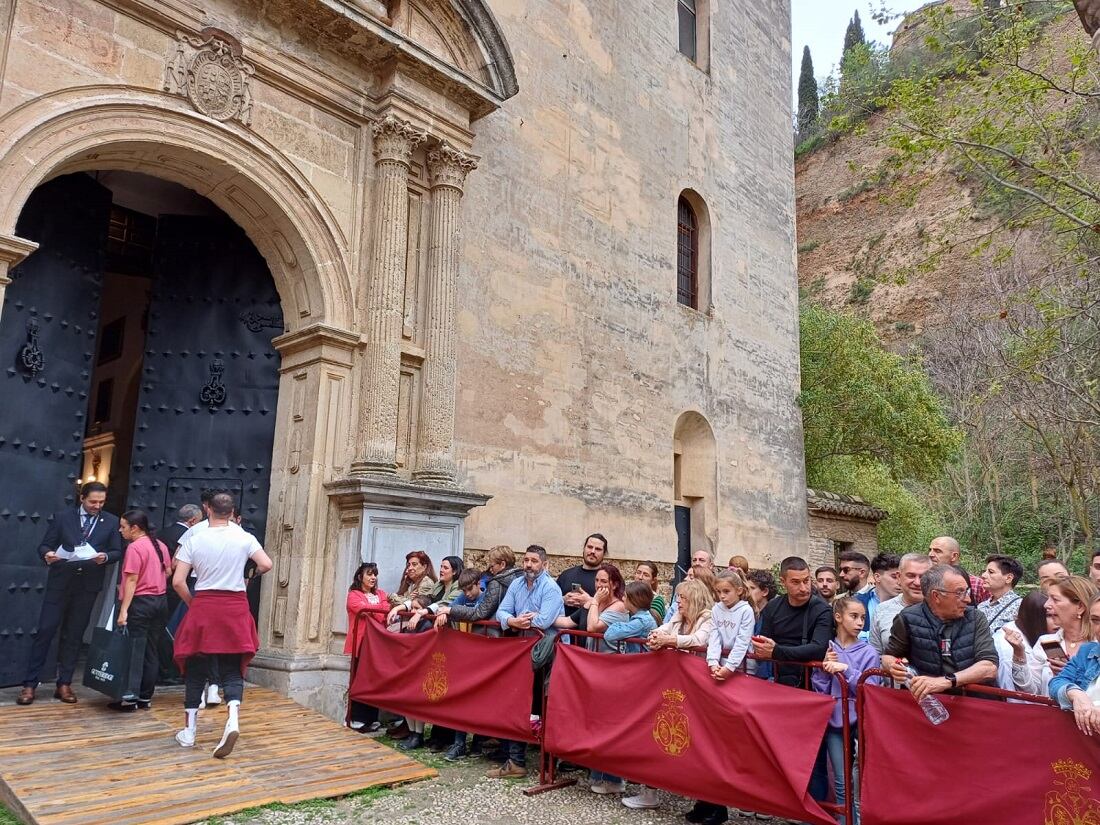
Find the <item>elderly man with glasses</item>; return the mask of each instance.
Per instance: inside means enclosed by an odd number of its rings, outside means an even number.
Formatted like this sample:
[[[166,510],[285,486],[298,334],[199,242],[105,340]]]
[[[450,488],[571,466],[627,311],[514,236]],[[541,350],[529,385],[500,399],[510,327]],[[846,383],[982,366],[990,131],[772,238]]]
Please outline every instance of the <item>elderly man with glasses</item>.
[[[987,619],[972,606],[968,576],[961,568],[941,563],[932,567],[920,577],[925,602],[902,609],[895,619],[883,657],[883,667],[898,681],[909,679],[906,664],[913,667],[918,675],[910,679],[909,688],[918,701],[930,694],[954,691],[967,685],[992,682],[997,676],[998,657]]]

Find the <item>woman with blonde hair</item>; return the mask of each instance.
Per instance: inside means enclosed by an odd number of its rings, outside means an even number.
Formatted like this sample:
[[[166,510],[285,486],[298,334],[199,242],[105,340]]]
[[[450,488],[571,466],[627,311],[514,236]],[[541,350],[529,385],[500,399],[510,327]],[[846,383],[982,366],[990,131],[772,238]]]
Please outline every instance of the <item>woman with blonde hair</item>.
[[[1076,654],[1050,683],[1049,688],[1050,696],[1057,701],[1062,709],[1073,712],[1078,729],[1085,735],[1100,735],[1100,643],[1100,595],[1091,601],[1089,617],[1092,641],[1082,645]]]
[[[699,582],[705,585],[710,591],[712,604],[718,601],[717,588],[717,577],[714,571],[710,568],[699,565],[693,565],[692,569],[693,575],[692,580]]]
[[[1015,652],[1014,638],[1006,633],[1006,638],[1014,648],[1012,675],[1017,690],[1038,695],[1047,695],[1050,682],[1092,637],[1088,608],[1100,591],[1090,579],[1080,576],[1072,576],[1052,583],[1047,594],[1046,611],[1056,622],[1058,629],[1055,633],[1041,635],[1032,649],[1030,658]]]
[[[700,569],[695,569],[695,579],[682,582],[676,587],[677,610],[670,620],[650,633],[646,645],[652,650],[668,647],[684,650],[695,647],[707,647],[713,626],[712,617],[712,609],[715,602],[713,591],[700,577]]]

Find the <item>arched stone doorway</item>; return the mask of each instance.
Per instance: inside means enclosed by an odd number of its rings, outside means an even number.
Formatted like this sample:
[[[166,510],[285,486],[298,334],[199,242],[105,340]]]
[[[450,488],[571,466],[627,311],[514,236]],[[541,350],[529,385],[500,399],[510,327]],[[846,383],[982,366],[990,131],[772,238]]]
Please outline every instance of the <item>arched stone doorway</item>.
[[[673,495],[678,544],[678,563],[684,570],[690,563],[691,554],[697,550],[706,550],[713,555],[718,552],[718,499],[717,446],[712,427],[703,415],[695,411],[687,411],[680,415],[676,422],[673,441]]]
[[[360,336],[349,331],[352,300],[347,243],[306,178],[276,149],[246,131],[197,116],[168,96],[116,88],[70,90],[16,109],[0,121],[0,295],[10,283],[9,270],[34,253],[37,245],[17,232],[18,219],[33,192],[46,181],[90,170],[124,170],[143,173],[188,187],[217,205],[249,238],[270,271],[282,312],[273,344],[281,356],[276,405],[268,411],[274,420],[274,449],[264,464],[271,469],[266,544],[278,565],[265,591],[259,619],[263,644],[268,650],[296,640],[299,627],[287,622],[288,608],[300,608],[299,595],[324,574],[313,554],[323,552],[327,513],[322,486],[349,463],[347,431],[352,403],[351,361]],[[4,571],[3,589],[21,591],[33,602],[44,572],[26,568]],[[29,634],[38,616],[0,622],[0,639]],[[42,505],[39,519],[59,505],[60,496]]]

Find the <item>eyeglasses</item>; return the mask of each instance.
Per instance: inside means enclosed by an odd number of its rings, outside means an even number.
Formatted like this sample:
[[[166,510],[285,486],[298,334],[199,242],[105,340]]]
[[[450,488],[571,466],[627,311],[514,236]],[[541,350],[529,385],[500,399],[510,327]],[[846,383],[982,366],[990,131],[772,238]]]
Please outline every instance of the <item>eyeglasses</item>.
[[[965,598],[969,592],[969,588],[965,588],[956,590],[947,590],[939,588],[934,588],[935,592],[943,593],[945,595],[949,595],[953,596],[957,599],[961,600]]]

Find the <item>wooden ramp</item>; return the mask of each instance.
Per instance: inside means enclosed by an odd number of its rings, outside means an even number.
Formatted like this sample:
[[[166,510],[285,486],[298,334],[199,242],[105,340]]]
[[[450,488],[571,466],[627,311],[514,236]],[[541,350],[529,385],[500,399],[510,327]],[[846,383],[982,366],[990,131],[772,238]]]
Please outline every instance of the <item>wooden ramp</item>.
[[[186,823],[266,804],[345,795],[358,790],[436,776],[436,771],[271,691],[247,686],[242,713],[242,734],[232,755],[223,761],[211,757],[227,716],[223,705],[200,713],[196,748],[183,749],[173,740],[182,723],[182,695],[177,691],[159,694],[152,710],[125,714],[110,711],[102,697],[85,699],[73,706],[51,700],[52,685],[39,689],[40,701],[29,707],[0,706],[0,792],[6,805],[28,825],[154,825]]]

